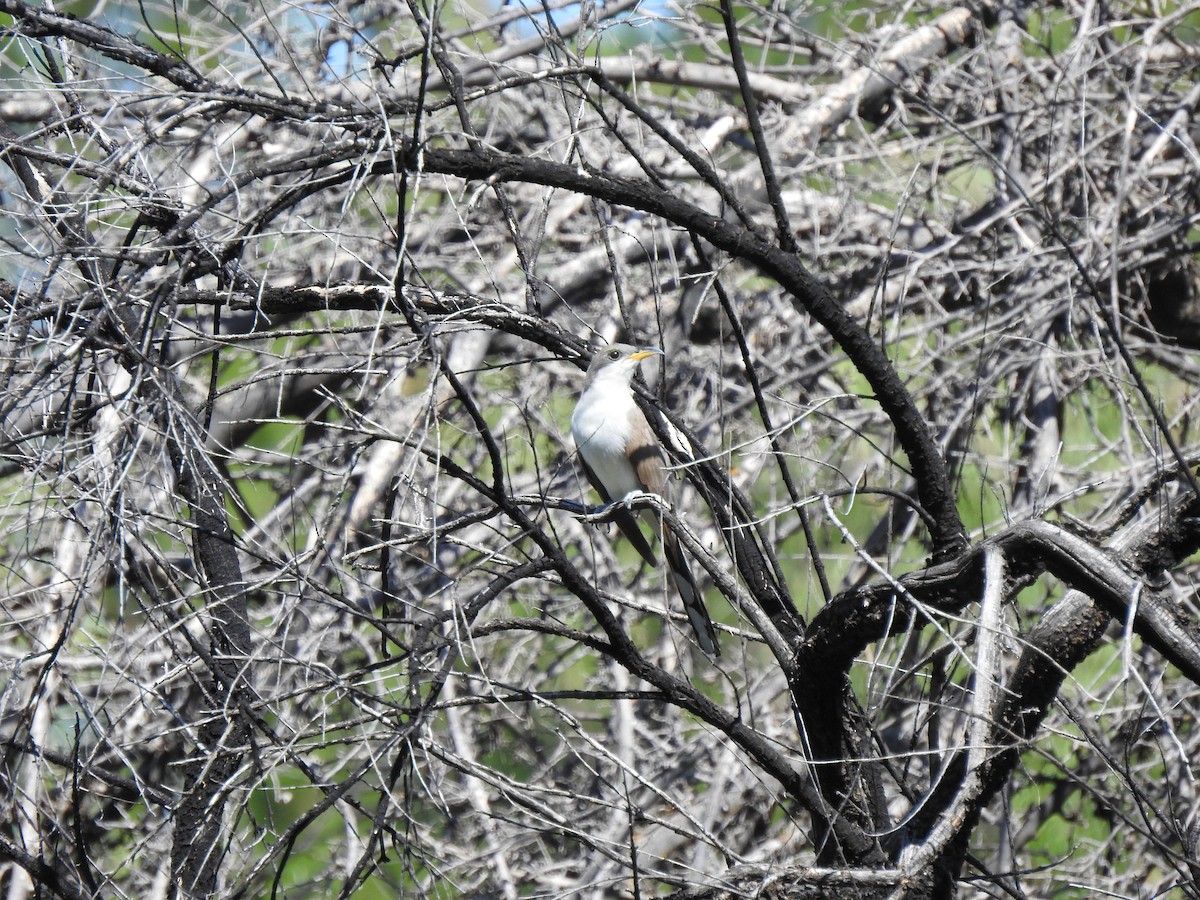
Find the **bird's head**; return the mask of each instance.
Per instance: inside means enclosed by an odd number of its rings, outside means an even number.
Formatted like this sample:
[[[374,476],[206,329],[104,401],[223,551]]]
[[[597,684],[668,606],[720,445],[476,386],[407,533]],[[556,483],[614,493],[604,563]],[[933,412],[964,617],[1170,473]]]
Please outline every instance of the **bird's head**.
[[[663,355],[663,351],[653,347],[638,347],[626,344],[612,344],[597,349],[587,372],[587,384],[599,380],[611,380],[626,384],[630,383],[641,361],[653,355]]]

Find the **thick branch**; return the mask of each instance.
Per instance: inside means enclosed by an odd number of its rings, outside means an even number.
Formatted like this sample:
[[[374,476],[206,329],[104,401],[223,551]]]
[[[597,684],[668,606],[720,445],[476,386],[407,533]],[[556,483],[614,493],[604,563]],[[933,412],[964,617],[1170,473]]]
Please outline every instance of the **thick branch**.
[[[978,545],[958,559],[917,571],[891,582],[878,582],[840,595],[813,620],[801,653],[807,664],[826,670],[847,671],[855,656],[870,643],[906,630],[929,611],[958,612],[981,595],[983,553],[994,545],[1004,554],[1011,576],[1009,595],[1046,572],[1093,599],[1119,621],[1132,611],[1136,633],[1200,684],[1200,641],[1190,627],[1172,635],[1165,631],[1182,627],[1178,619],[1165,613],[1157,593],[1149,587],[1146,579],[1162,572],[1166,560],[1156,558],[1157,569],[1124,562],[1113,554],[1060,527],[1037,519],[1018,523]],[[1161,522],[1158,536],[1171,535],[1174,529],[1184,529],[1175,560],[1200,547],[1200,532],[1182,510],[1176,510],[1175,520]],[[1138,602],[1146,595],[1155,599],[1155,603]]]
[[[1039,520],[1018,523],[955,560],[840,595],[815,618],[798,653],[799,668],[811,689],[795,695],[798,716],[811,748],[817,780],[830,803],[841,803],[847,781],[842,752],[847,675],[857,654],[870,643],[921,625],[936,612],[957,613],[983,593],[985,559],[998,551],[1007,570],[1006,599],[1044,573],[1051,573],[1075,591],[1045,616],[1029,638],[988,743],[1007,743],[1013,748],[970,768],[965,754],[948,768],[946,775],[907,829],[919,838],[939,823],[969,770],[978,776],[970,795],[977,800],[955,819],[961,835],[969,835],[974,818],[1008,776],[1023,745],[1033,736],[1064,677],[1093,650],[1108,622],[1132,620],[1132,630],[1196,683],[1200,683],[1200,636],[1152,585],[1157,576],[1200,548],[1194,504],[1177,503],[1129,530],[1135,537],[1118,542],[1119,556],[1059,527]],[[949,844],[950,856],[963,850],[957,839]]]
[[[875,59],[870,61],[833,86],[795,118],[797,146],[809,149],[817,144],[822,133],[845,120],[861,105],[875,100],[891,91],[914,71],[922,69],[966,40],[973,14],[966,7],[957,7],[948,11],[931,24],[922,26],[893,43]]]

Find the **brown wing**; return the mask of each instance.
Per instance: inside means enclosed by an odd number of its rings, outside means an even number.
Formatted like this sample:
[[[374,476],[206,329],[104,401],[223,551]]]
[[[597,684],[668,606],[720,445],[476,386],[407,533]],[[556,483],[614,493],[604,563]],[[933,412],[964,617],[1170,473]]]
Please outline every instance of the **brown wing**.
[[[638,526],[636,516],[628,508],[621,508],[614,511],[613,520],[624,535],[647,563],[652,566],[657,566],[658,562],[653,550]],[[603,485],[587,464],[582,455],[577,454],[578,461],[589,481],[604,503],[611,503],[613,499],[608,494]]]
[[[653,433],[644,415],[640,409],[631,414],[632,436],[627,449],[627,456],[634,469],[636,477],[645,492],[655,494],[669,502],[667,491],[666,459],[662,447]],[[641,514],[643,521],[647,523],[657,537],[662,538],[660,517],[653,509],[644,509]]]
[[[634,411],[630,414],[631,438],[627,447],[627,456],[644,491],[657,494],[665,499],[667,484],[664,452],[641,410],[635,407]]]

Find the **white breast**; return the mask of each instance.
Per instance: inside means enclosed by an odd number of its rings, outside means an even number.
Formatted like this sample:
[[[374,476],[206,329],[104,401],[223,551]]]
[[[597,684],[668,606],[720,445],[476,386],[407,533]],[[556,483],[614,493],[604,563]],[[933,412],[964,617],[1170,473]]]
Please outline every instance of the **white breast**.
[[[610,499],[617,500],[631,492],[643,490],[624,452],[631,435],[630,414],[636,408],[626,385],[598,378],[581,396],[571,419],[571,432],[579,452],[588,466],[605,487]]]

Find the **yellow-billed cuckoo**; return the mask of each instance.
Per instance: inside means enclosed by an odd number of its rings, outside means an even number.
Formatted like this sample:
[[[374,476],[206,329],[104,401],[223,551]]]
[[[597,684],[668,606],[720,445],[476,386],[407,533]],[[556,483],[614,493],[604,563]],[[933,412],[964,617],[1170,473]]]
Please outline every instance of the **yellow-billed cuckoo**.
[[[620,344],[600,348],[595,354],[571,420],[571,430],[583,468],[589,480],[604,502],[620,501],[631,493],[644,492],[666,497],[666,458],[663,450],[632,394],[631,382],[642,359],[662,352],[655,348],[641,348]],[[701,649],[711,656],[720,656],[716,632],[679,543],[669,526],[650,510],[642,510],[642,518],[660,538],[666,560]],[[614,511],[613,520],[649,565],[657,566],[656,556],[639,527],[634,513],[627,508]]]

